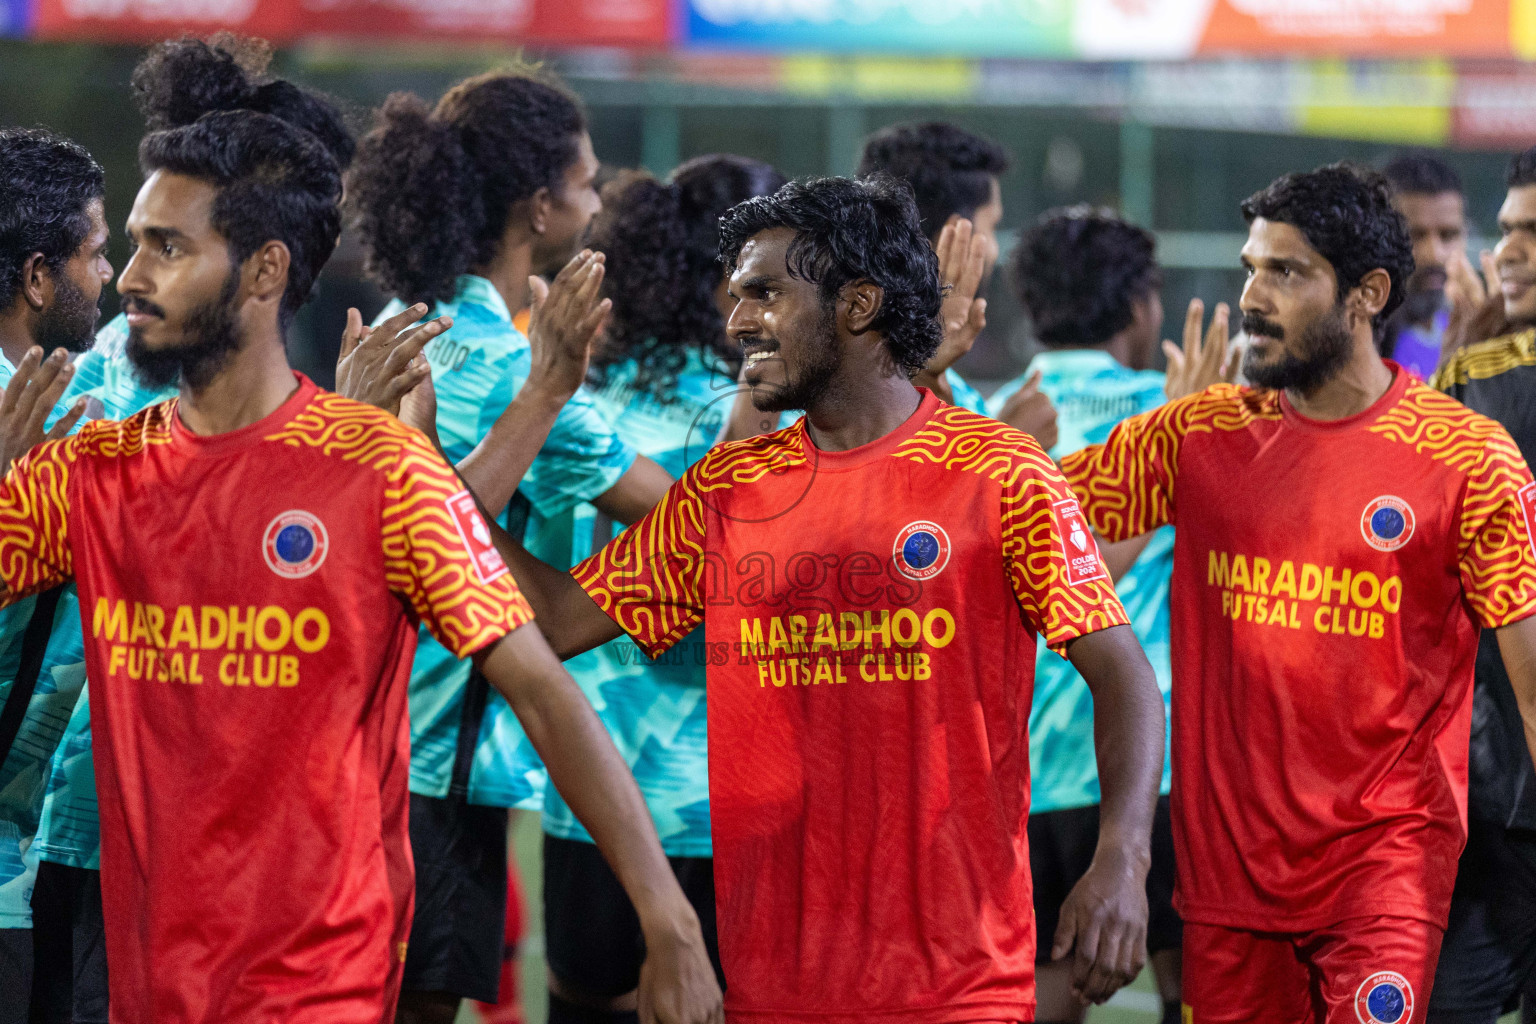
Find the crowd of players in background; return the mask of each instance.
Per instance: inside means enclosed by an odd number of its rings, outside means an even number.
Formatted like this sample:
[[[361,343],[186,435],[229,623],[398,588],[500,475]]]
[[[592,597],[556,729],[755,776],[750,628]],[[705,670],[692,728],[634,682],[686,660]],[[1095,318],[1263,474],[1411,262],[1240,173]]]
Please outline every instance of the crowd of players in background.
[[[720,1012],[705,959],[733,1017],[1076,1022],[1151,961],[1164,1021],[1493,1021],[1536,982],[1536,550],[1536,491],[1525,463],[1536,442],[1536,149],[1512,160],[1496,249],[1471,265],[1461,182],[1432,155],[1406,154],[1377,173],[1341,165],[1282,178],[1248,200],[1241,310],[1191,304],[1166,374],[1151,370],[1164,325],[1154,237],[1105,209],[1054,209],[1022,231],[1005,272],[1043,350],[987,401],[952,368],[984,328],[1008,156],[992,142],[946,124],[901,125],[870,137],[853,178],[794,183],[756,159],[700,156],[666,176],[603,171],[578,100],[545,73],[521,68],[466,79],[435,102],[397,93],[358,141],[326,98],[266,74],[262,45],[226,37],[152,47],[131,80],[147,129],[120,316],[96,329],[110,224],[101,169],[79,146],[43,129],[0,130],[0,459],[19,468],[0,490],[0,577],[16,600],[0,617],[0,1023],[234,1019],[349,1020],[451,1021],[466,998],[491,1020],[514,1020],[518,895],[508,891],[508,812],[542,810],[544,926],[552,1023],[709,1019]],[[336,390],[415,426],[470,498],[449,544],[479,608],[390,562],[382,573],[421,621],[413,644],[332,602],[328,630],[402,670],[399,687],[336,674],[355,693],[327,733],[287,720],[208,723],[193,704],[156,705],[169,663],[104,663],[111,607],[78,597],[144,567],[117,550],[181,551],[183,515],[207,542],[225,531],[191,486],[196,446],[256,424],[330,423],[326,453],[378,436],[420,462],[410,439],[314,394],[253,343],[255,316],[278,343],[341,231],[344,208],[389,307],[345,324]],[[891,551],[884,531],[853,548],[834,519],[883,529],[890,502],[893,582],[920,581],[924,658],[952,696],[885,699],[861,711],[857,676],[832,711],[763,709],[758,682],[788,663],[753,663],[746,624],[711,600],[695,555],[773,556],[750,615],[792,656],[816,652],[823,569],[803,607],[774,598],[774,560]],[[366,741],[362,811],[304,830],[306,763],[260,749],[267,729],[295,735],[287,754]],[[274,522],[241,571],[296,579],[350,557],[339,514]],[[504,634],[548,689],[561,657],[612,746],[600,757],[586,718],[542,704],[489,645]],[[658,883],[653,852],[600,764],[614,749],[632,774],[676,886]],[[129,611],[120,638],[176,648],[173,602]],[[367,507],[354,471],[374,456],[338,454],[331,510]],[[394,910],[360,912],[351,872],[378,875]],[[128,470],[82,469],[158,448],[188,461]],[[369,860],[338,838],[361,821],[386,851]],[[194,550],[177,594],[206,613]],[[875,685],[924,692],[915,660]],[[386,562],[418,543],[385,517]],[[153,409],[179,392],[185,427],[156,422]],[[152,410],[130,437],[100,425]],[[264,688],[258,654],[251,677],[200,683]],[[383,486],[393,508],[412,485],[398,473]],[[1027,765],[1007,741],[1028,722]],[[408,820],[409,861],[388,848]]]

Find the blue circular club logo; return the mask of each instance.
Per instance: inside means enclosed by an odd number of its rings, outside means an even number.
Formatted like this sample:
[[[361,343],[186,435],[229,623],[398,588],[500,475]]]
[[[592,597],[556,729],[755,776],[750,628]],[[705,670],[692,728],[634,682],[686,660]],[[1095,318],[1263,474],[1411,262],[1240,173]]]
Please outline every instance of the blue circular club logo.
[[[328,535],[323,524],[316,516],[304,510],[289,510],[274,517],[265,530],[262,543],[264,560],[273,572],[286,578],[296,579],[305,577],[317,570],[324,561],[329,547]]]
[[[1412,987],[1404,976],[1394,971],[1381,971],[1371,975],[1363,981],[1357,990],[1355,1001],[1356,1014],[1360,1024],[1410,1024],[1414,1008],[1414,999]]]
[[[1362,536],[1368,545],[1381,552],[1397,551],[1407,543],[1414,533],[1415,519],[1412,508],[1403,499],[1390,495],[1384,495],[1374,499],[1367,504],[1362,514],[1361,527]]]
[[[945,568],[951,553],[950,541],[944,529],[937,524],[929,521],[917,521],[907,525],[898,533],[893,546],[893,560],[898,570],[910,579],[926,580],[935,576]]]

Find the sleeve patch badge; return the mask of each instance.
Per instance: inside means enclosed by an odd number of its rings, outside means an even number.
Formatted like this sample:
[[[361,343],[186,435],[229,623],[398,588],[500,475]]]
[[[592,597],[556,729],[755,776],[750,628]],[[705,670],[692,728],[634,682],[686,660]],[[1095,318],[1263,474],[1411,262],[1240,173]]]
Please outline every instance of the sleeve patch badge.
[[[1074,587],[1090,582],[1108,579],[1108,573],[1103,564],[1096,542],[1087,528],[1079,504],[1075,498],[1068,498],[1052,503],[1061,540],[1067,582]]]
[[[482,584],[488,584],[508,572],[508,568],[493,543],[489,529],[480,514],[473,496],[466,489],[446,498],[446,505],[458,533],[466,549],[470,553],[478,580]]]
[[[1517,495],[1527,531],[1527,538],[1532,550],[1533,556],[1536,556],[1536,482],[1531,482],[1526,484],[1517,491]]]

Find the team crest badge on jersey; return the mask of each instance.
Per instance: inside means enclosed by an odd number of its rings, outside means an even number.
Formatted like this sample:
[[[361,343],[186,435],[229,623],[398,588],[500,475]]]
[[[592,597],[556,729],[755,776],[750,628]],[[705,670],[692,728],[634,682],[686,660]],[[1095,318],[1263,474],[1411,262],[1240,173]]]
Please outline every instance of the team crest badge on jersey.
[[[1414,534],[1415,518],[1412,508],[1402,499],[1392,495],[1383,495],[1369,502],[1362,513],[1361,524],[1362,535],[1368,545],[1381,552],[1391,552],[1402,548]]]
[[[474,497],[465,489],[446,499],[446,504],[461,539],[472,558],[478,579],[483,584],[487,584],[510,571],[499,553],[495,548],[488,528],[479,512]]]
[[[909,524],[898,533],[893,546],[893,559],[899,571],[904,575],[915,580],[928,580],[939,574],[946,566],[951,553],[951,544],[946,532],[938,524],[928,521],[916,521]]]
[[[266,528],[263,539],[263,553],[266,563],[273,572],[286,578],[296,579],[308,576],[317,570],[324,561],[328,551],[328,535],[321,521],[311,513],[301,510],[289,510],[276,516]]]
[[[1414,999],[1412,987],[1404,976],[1394,971],[1381,971],[1368,976],[1358,988],[1355,999],[1355,1011],[1360,1024],[1410,1024],[1414,1009]]]
[[[1062,541],[1062,553],[1066,567],[1067,582],[1073,586],[1108,578],[1108,574],[1102,562],[1096,542],[1088,531],[1078,502],[1073,497],[1052,503]]]

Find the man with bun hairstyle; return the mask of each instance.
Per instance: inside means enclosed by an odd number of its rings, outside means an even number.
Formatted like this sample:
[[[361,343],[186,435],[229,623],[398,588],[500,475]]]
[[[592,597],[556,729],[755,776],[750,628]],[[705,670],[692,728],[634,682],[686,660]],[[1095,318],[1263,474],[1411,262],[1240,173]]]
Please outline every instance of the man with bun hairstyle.
[[[348,180],[348,198],[370,276],[394,299],[376,322],[394,329],[425,315],[446,329],[424,352],[436,399],[436,430],[445,453],[488,512],[548,557],[569,564],[571,541],[562,523],[579,503],[588,502],[615,523],[632,523],[652,506],[672,480],[664,470],[623,442],[579,385],[585,366],[583,332],[551,312],[559,294],[586,297],[596,307],[603,256],[577,250],[600,201],[593,185],[598,168],[580,101],[555,79],[532,67],[516,66],[460,81],[432,105],[408,92],[391,95],[363,140]],[[496,1001],[504,940],[507,807],[541,808],[544,771],[511,710],[463,660],[423,631],[414,666],[411,699],[411,825],[418,903],[401,1007],[402,1021],[452,1021],[460,998]],[[532,302],[531,341],[513,326],[513,315]],[[540,276],[558,272],[547,305]],[[573,375],[566,348],[581,350]]]
[[[43,926],[38,931],[41,957],[35,1017],[45,1022],[108,1024],[107,968],[102,930],[99,866],[99,835],[88,698],[78,702],[48,772],[47,794],[34,851],[40,862],[33,902]],[[130,77],[130,92],[150,131],[186,126],[208,112],[249,109],[272,115],[315,137],[343,169],[351,160],[355,145],[335,105],[322,95],[266,73],[273,51],[263,40],[222,33],[205,40],[185,36],[150,46]],[[119,314],[97,333],[93,345],[75,360],[65,402],[87,399],[93,418],[122,419],[175,395],[174,385],[149,385],[137,373],[126,351],[129,333],[126,317]],[[61,618],[55,632],[80,646],[78,617]],[[73,660],[83,673],[83,654]]]

